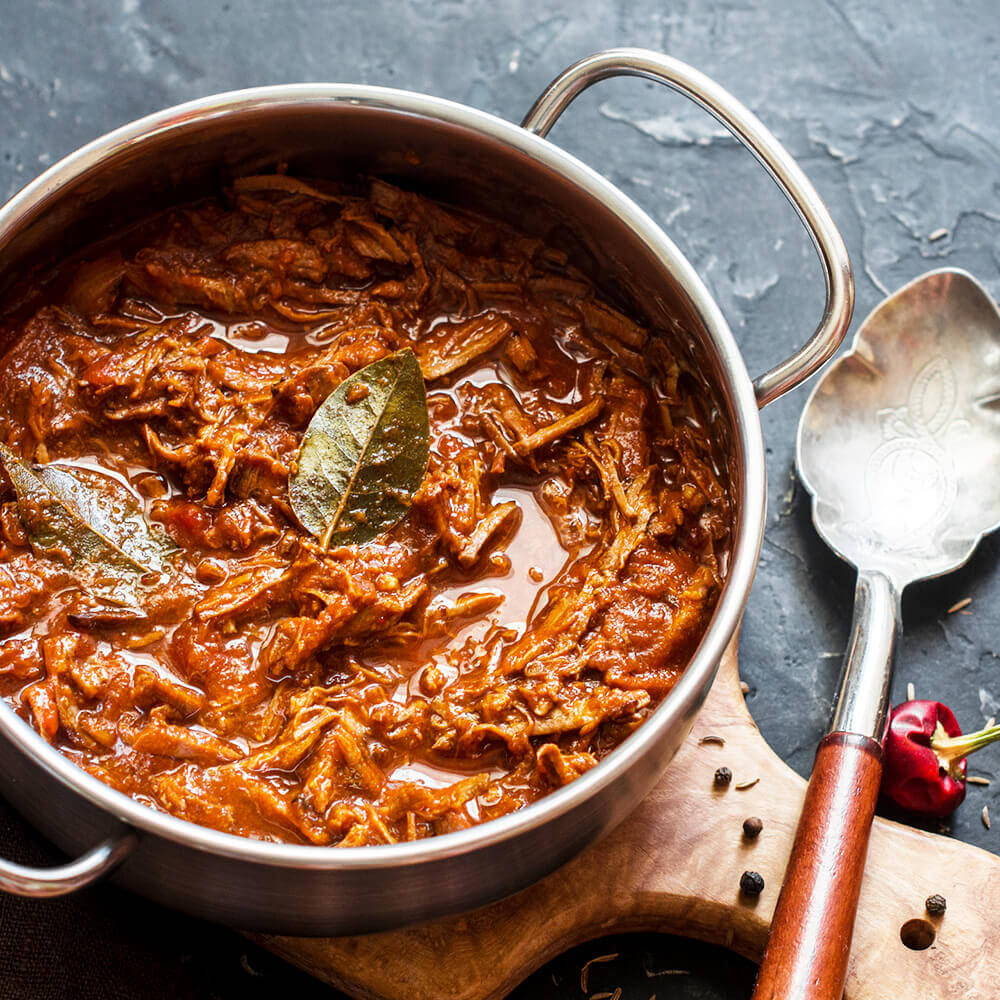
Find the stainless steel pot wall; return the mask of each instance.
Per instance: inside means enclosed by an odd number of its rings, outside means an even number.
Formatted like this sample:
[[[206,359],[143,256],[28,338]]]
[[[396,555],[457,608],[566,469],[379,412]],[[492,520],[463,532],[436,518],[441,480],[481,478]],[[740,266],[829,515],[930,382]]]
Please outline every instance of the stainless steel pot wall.
[[[854,288],[844,244],[811,185],[780,145],[748,110],[702,74],[668,57],[639,50],[614,50],[584,59],[555,80],[519,127],[483,112],[420,94],[363,86],[314,84],[263,88],[214,96],[152,115],[99,139],[58,163],[0,209],[0,288],[156,207],[204,193],[235,175],[287,163],[299,174],[318,176],[378,174],[511,220],[519,227],[565,244],[575,260],[687,352],[714,390],[720,431],[727,439],[736,528],[727,581],[708,631],[680,682],[645,724],[597,768],[531,807],[478,827],[409,844],[343,849],[265,843],[205,829],[145,807],[89,776],[53,749],[6,705],[0,705],[0,791],[67,853],[87,852],[69,866],[39,871],[0,861],[0,888],[29,895],[54,895],[83,886],[117,866],[117,881],[164,904],[240,927],[296,934],[340,934],[382,929],[483,904],[536,881],[619,822],[649,789],[686,735],[745,607],[761,544],[765,507],[765,468],[758,408],[802,381],[834,352],[850,320]],[[827,307],[818,329],[800,351],[752,383],[718,306],[674,244],[638,207],[599,175],[543,137],[577,94],[597,80],[622,73],[657,80],[691,97],[725,124],[763,163],[799,213],[819,250],[827,287]]]

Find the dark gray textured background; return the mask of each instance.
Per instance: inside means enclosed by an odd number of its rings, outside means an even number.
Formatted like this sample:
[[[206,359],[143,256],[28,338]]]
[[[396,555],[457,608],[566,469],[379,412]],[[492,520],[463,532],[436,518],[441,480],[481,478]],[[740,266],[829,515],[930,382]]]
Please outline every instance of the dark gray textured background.
[[[641,45],[671,53],[706,71],[751,106],[798,158],[841,226],[856,266],[859,320],[888,292],[934,266],[965,266],[1000,296],[997,237],[1000,220],[1000,9],[995,0],[695,0],[581,0],[556,4],[517,0],[367,0],[363,3],[185,0],[0,1],[0,196],[7,197],[60,156],[114,126],[170,104],[222,90],[276,82],[329,81],[382,84],[442,95],[516,120],[555,72],[585,53],[613,45]],[[818,265],[790,209],[751,159],[719,126],[675,95],[635,81],[615,81],[583,95],[552,137],[604,173],[664,225],[711,287],[733,327],[753,375],[791,351],[812,329],[821,305]],[[333,995],[241,943],[239,939],[102,888],[73,903],[0,903],[0,927],[7,963],[0,978],[0,997],[247,998],[295,990],[301,998]],[[793,477],[793,431],[805,397],[800,391],[768,408],[763,419],[769,454],[770,508],[763,555],[743,634],[742,661],[755,716],[773,747],[803,773],[828,716],[852,603],[852,574],[824,549],[810,528],[807,504]],[[1000,711],[998,539],[987,539],[966,570],[907,592],[895,694],[899,700],[911,680],[920,696],[948,701],[967,730]],[[622,1000],[747,996],[749,966],[719,961],[723,953],[645,935],[585,946],[532,978],[516,997],[579,996],[578,966],[592,955],[621,952],[592,976],[592,992],[623,986]],[[988,832],[978,819],[983,803],[1000,810],[999,786],[974,788],[952,824],[955,836],[1000,851],[1000,823]],[[978,756],[973,770],[1000,778],[1000,747]],[[7,841],[22,834],[13,818],[0,814]],[[971,595],[969,614],[946,614],[949,605]],[[649,976],[664,967],[691,968],[691,976]],[[45,969],[36,956],[48,947],[57,958]],[[94,992],[70,985],[77,974],[89,980]]]

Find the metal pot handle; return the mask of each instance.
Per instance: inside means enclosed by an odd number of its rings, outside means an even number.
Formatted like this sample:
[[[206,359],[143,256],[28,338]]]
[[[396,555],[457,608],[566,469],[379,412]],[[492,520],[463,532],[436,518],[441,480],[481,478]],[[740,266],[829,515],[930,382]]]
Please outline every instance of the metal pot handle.
[[[826,286],[826,304],[822,319],[814,334],[800,350],[753,381],[758,404],[761,408],[805,380],[833,355],[847,331],[853,310],[854,286],[849,257],[841,236],[817,192],[791,156],[752,112],[715,82],[697,70],[669,56],[643,49],[621,48],[593,54],[572,65],[550,83],[523,120],[522,127],[544,137],[573,100],[592,84],[614,76],[636,76],[662,83],[689,98],[711,114],[735,136],[761,162],[796,211],[814,243],[823,266]]]
[[[85,887],[111,871],[133,850],[138,841],[136,833],[126,828],[108,838],[75,860],[63,865],[45,868],[28,867],[0,859],[0,891],[28,897],[45,898],[64,895]]]

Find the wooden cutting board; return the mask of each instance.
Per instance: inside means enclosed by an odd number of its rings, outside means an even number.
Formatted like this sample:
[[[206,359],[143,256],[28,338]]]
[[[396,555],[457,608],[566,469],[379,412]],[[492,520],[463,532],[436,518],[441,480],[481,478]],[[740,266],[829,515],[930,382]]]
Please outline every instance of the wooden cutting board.
[[[633,930],[657,930],[718,943],[755,960],[762,953],[802,801],[805,783],[770,750],[748,713],[740,688],[734,643],[724,659],[717,680],[687,740],[655,789],[620,827],[554,874],[511,898],[467,914],[380,934],[333,939],[263,938],[263,944],[296,965],[362,1000],[491,1000],[502,997],[539,965],[577,943],[609,933]],[[875,824],[861,897],[846,998],[854,1000],[993,1000],[1000,995],[1000,858],[960,842],[880,819]],[[739,897],[738,878],[747,868],[761,872],[767,884],[756,903]],[[931,920],[924,911],[924,899],[934,892],[947,896],[945,917]],[[752,843],[742,837],[742,821],[751,814],[763,818],[764,832]],[[713,772],[723,764],[734,772],[734,782],[723,792],[713,787]],[[923,934],[934,939],[924,951],[905,946]],[[724,746],[702,742],[707,736],[724,738]],[[740,791],[735,785],[759,778],[754,786]]]

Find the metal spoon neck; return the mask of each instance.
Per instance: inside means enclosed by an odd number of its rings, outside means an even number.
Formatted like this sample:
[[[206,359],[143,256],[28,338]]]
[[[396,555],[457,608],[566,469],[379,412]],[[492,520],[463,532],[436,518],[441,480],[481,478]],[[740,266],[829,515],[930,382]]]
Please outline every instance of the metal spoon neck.
[[[873,570],[860,570],[856,587],[852,629],[830,731],[854,733],[882,742],[886,726],[895,647],[900,628],[901,589],[886,574]]]

